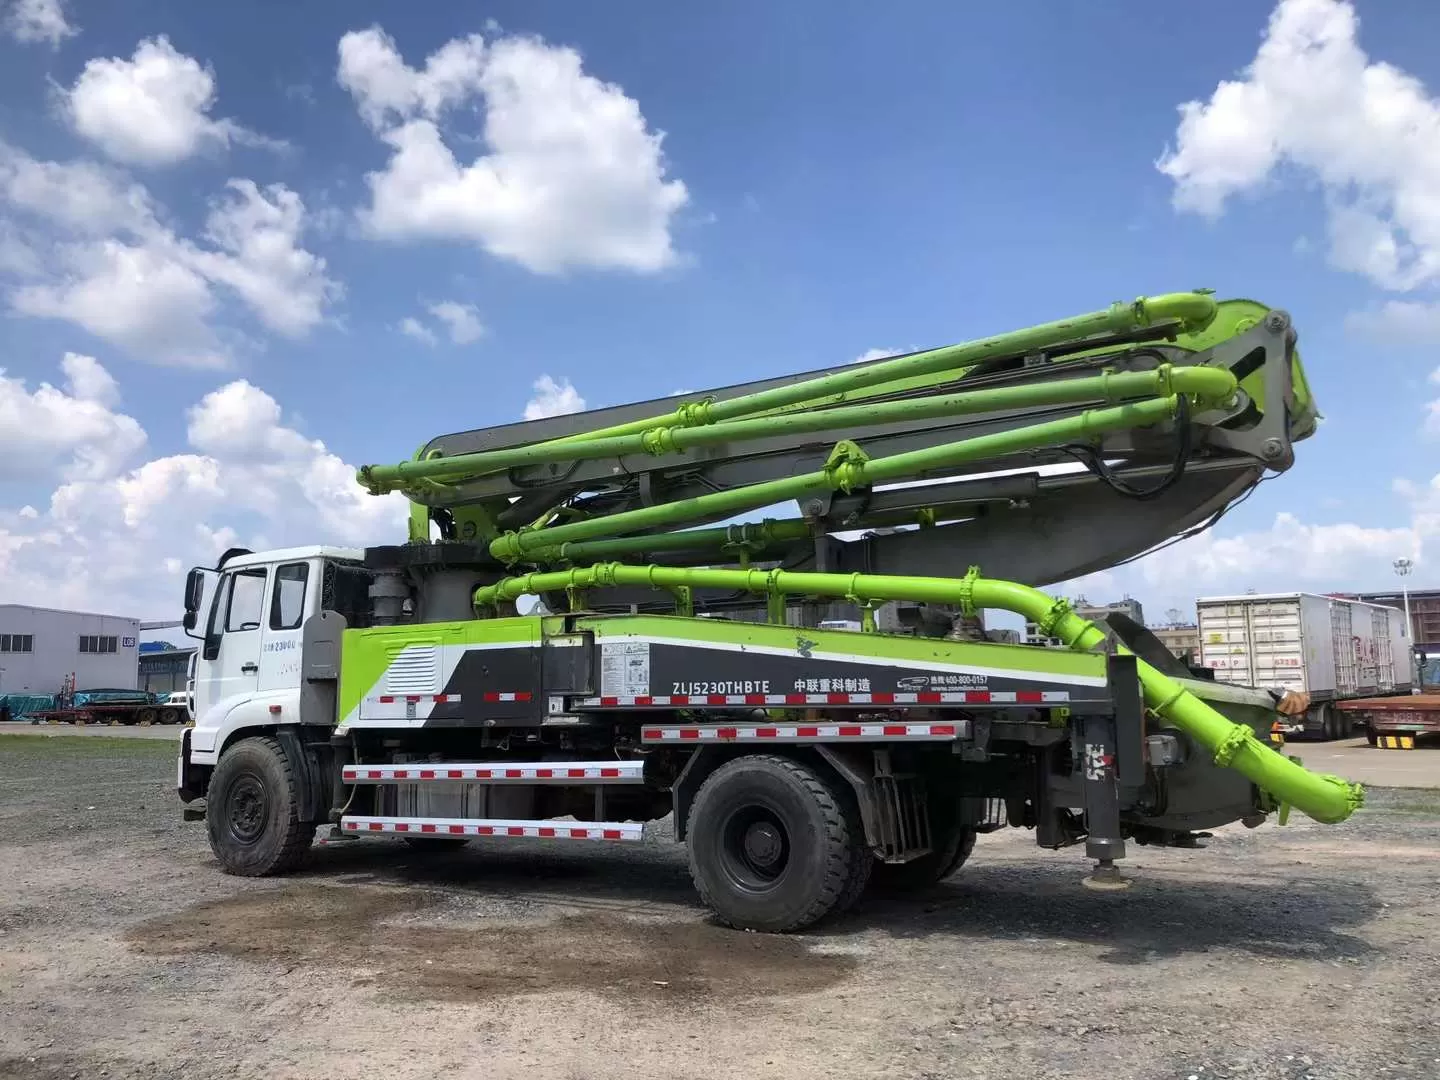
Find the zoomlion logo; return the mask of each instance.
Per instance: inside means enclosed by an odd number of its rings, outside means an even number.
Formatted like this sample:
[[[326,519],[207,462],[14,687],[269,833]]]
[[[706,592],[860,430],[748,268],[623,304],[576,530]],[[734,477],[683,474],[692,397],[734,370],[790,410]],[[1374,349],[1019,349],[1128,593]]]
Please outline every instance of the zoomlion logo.
[[[926,675],[913,676],[903,677],[897,680],[897,689],[901,691],[919,691],[924,689],[930,684],[930,677]]]

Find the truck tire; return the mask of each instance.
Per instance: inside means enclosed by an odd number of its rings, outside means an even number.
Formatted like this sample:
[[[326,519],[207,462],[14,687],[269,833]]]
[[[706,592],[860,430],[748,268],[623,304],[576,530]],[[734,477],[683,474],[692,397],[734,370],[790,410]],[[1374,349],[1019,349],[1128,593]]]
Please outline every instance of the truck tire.
[[[691,810],[688,841],[691,876],[703,902],[725,923],[736,928],[770,932],[790,932],[806,928],[859,897],[872,863],[850,792],[833,786],[808,766],[781,756],[757,755],[734,759],[710,774],[698,791]]]
[[[211,848],[227,874],[255,877],[284,873],[301,865],[309,853],[314,837],[314,823],[300,820],[299,786],[293,767],[277,740],[267,737],[248,737],[223,752],[209,784],[206,803],[206,820]]]
[[[902,864],[887,864],[877,860],[870,879],[877,889],[895,892],[913,892],[930,887],[950,877],[964,865],[974,848],[977,834],[972,827],[955,826],[947,830],[946,834],[930,852],[918,858]]]

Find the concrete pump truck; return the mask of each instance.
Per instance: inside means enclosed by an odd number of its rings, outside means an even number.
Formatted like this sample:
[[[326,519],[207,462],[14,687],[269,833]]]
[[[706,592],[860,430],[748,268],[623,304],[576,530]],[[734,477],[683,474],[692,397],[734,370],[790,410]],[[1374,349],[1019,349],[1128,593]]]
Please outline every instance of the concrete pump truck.
[[[1207,527],[1269,474],[1285,471],[1318,419],[1286,312],[1201,291],[1162,295],[963,344],[645,402],[437,437],[400,465],[361,467],[357,481],[374,494],[402,491],[411,505],[408,541],[358,549],[233,550],[187,577],[185,627],[202,641],[194,677],[194,726],[183,736],[176,781],[187,819],[202,820],[224,871],[259,877],[300,865],[322,826],[335,837],[395,836],[417,850],[451,850],[477,837],[625,843],[641,839],[645,824],[671,816],[701,900],[726,924],[759,931],[797,931],[852,905],[867,887],[918,888],[956,873],[982,833],[1027,828],[1043,848],[1084,844],[1093,887],[1124,887],[1116,866],[1130,843],[1194,847],[1200,832],[1238,821],[1253,827],[1294,807],[1321,823],[1342,822],[1362,803],[1360,786],[1309,771],[1265,740],[1277,713],[1275,693],[1208,682],[1133,623],[1090,624],[1037,588],[1117,565]],[[975,627],[985,608],[1018,613],[1067,648],[999,643]],[[860,630],[832,628],[837,605],[858,616]]]

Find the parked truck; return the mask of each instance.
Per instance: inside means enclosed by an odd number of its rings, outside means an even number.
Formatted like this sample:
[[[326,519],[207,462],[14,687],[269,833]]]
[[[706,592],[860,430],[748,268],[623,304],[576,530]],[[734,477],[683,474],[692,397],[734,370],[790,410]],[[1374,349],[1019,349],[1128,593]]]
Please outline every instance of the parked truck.
[[[30,709],[23,717],[34,723],[68,723],[80,726],[95,724],[127,726],[173,725],[187,722],[188,714],[183,703],[175,703],[166,696],[145,691],[116,689],[71,690],[67,688],[53,697],[47,707]]]
[[[1310,706],[1304,713],[1276,720],[1277,732],[1329,740],[1350,736],[1356,713],[1337,707],[1346,700],[1410,694],[1416,679],[1402,612],[1394,608],[1302,592],[1207,597],[1197,601],[1201,665],[1214,671],[1216,680],[1240,685],[1274,687],[1308,696]]]
[[[304,861],[319,826],[336,838],[398,837],[418,852],[454,849],[478,837],[633,843],[649,824],[670,816],[700,897],[727,924],[756,931],[795,931],[848,907],[869,887],[917,888],[956,872],[980,835],[1005,827],[1028,828],[1045,849],[1085,845],[1094,888],[1124,887],[1117,865],[1131,843],[1194,847],[1203,831],[1237,821],[1256,827],[1284,804],[1326,823],[1346,819],[1364,798],[1359,785],[1309,772],[1266,742],[1278,698],[1270,691],[1199,680],[1139,630],[1119,642],[1037,588],[1113,565],[1210,522],[1269,473],[1286,469],[1317,415],[1285,312],[1200,292],[1159,296],[963,344],[675,397],[435,437],[410,460],[358,471],[369,493],[403,492],[412,505],[408,540],[369,547],[231,551],[187,577],[185,628],[201,640],[194,675],[194,726],[182,737],[176,784],[188,818],[204,820],[219,865],[234,875],[280,874]],[[964,639],[950,617],[914,618],[911,633],[879,632],[873,610],[892,600],[973,621],[982,609],[1005,609],[1037,622],[1068,649]],[[861,611],[859,631],[792,623],[788,610],[838,601]],[[751,522],[736,519],[784,503],[793,516]],[[1038,466],[1079,461],[1084,471],[1061,474]]]

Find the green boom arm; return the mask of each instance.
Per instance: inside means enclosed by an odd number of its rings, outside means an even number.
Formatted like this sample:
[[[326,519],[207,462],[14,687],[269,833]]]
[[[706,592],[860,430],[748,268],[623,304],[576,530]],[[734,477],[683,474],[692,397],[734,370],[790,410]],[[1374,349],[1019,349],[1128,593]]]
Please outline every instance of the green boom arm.
[[[411,542],[458,541],[485,575],[559,568],[608,558],[676,565],[741,565],[763,558],[797,569],[960,575],[974,561],[1003,578],[1041,586],[1113,565],[1211,520],[1271,472],[1290,467],[1292,443],[1313,431],[1314,409],[1286,314],[1250,300],[1219,300],[1204,291],[1158,295],[1014,331],[886,359],[720,388],[680,397],[437,437],[406,462],[362,467],[358,479],[372,493],[402,492],[412,501]],[[707,527],[769,506],[789,503],[801,513],[737,531]]]

